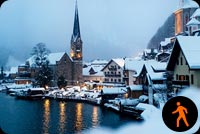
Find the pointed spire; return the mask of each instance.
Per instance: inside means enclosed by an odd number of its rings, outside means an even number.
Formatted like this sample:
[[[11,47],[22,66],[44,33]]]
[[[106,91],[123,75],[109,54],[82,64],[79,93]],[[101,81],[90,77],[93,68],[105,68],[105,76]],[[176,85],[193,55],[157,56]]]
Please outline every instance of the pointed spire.
[[[73,41],[75,41],[81,36],[80,33],[79,21],[78,10],[77,0],[76,0],[75,11],[74,22],[73,33],[72,37]]]

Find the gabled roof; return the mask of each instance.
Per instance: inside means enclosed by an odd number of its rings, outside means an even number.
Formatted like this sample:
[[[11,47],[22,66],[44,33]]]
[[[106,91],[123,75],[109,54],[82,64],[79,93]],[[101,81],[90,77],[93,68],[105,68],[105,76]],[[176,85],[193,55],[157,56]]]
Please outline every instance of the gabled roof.
[[[199,25],[200,23],[196,18],[192,18],[186,25],[186,26],[195,25]]]
[[[135,75],[133,76],[137,77],[141,75],[141,74],[145,72],[148,73],[149,77],[150,75],[151,80],[164,80],[165,78],[164,79],[164,74],[166,66],[166,63],[158,62],[154,60],[148,60],[150,61],[145,61],[145,63],[142,68],[138,75],[137,76]]]
[[[108,63],[102,70],[102,71],[107,67],[113,62],[114,62],[122,68],[124,67],[124,63],[125,63],[123,58],[118,58],[116,59],[111,59]]]
[[[200,37],[196,36],[177,36],[174,46],[174,47],[171,54],[169,61],[167,65],[167,70],[173,71],[178,57],[180,52],[181,51],[182,51],[188,64],[190,69],[200,69],[200,62],[199,58],[200,54]]]
[[[104,76],[103,72],[101,71],[104,66],[105,65],[90,65],[88,67],[84,68],[83,69],[83,75],[86,76],[93,76],[91,75],[96,76]],[[90,71],[91,69],[95,70],[93,71],[97,73],[90,75]]]
[[[130,70],[135,71],[138,73],[140,72],[145,62],[144,60],[137,60],[133,58],[126,58],[125,61],[124,69],[126,70]]]
[[[200,17],[200,8],[196,9],[196,10],[190,18],[199,17]]]
[[[47,58],[49,61],[49,65],[56,65],[56,61],[59,61],[65,53],[66,52],[59,52],[57,53],[50,53],[47,57]],[[31,56],[30,58],[25,61],[29,62],[30,66],[35,66],[35,61],[34,56]]]

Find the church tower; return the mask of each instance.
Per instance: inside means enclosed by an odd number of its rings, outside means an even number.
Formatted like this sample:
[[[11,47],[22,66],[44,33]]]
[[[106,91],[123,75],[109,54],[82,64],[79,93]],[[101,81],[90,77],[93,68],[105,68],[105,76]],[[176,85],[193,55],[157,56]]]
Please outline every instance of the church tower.
[[[182,34],[180,35],[188,34],[188,30],[189,31],[186,25],[190,19],[190,18],[194,12],[199,6],[195,1],[191,0],[180,0],[179,5],[179,9],[174,12],[175,18],[175,35],[179,35]]]
[[[70,56],[73,60],[74,61],[80,61],[81,63],[82,59],[82,43],[80,31],[79,21],[78,10],[77,0],[76,0],[75,11],[74,22],[73,33],[71,39],[71,47]]]

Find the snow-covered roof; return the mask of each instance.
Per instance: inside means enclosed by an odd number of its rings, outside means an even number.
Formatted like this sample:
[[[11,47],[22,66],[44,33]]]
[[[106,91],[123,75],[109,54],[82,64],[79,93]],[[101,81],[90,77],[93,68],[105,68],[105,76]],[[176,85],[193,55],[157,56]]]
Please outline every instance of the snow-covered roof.
[[[142,85],[130,85],[129,87],[131,91],[142,91],[143,89]]]
[[[92,60],[91,65],[105,65],[109,62],[106,60],[97,59],[93,61]]]
[[[145,62],[145,66],[146,68],[148,73],[152,80],[161,80],[165,79],[163,75],[164,75],[164,72],[155,72],[155,70],[165,70],[166,66],[166,63],[160,62],[158,62],[154,60],[150,60]]]
[[[170,42],[171,44],[171,38],[165,38],[165,41],[161,41],[160,44],[161,46],[165,46],[169,44]]]
[[[200,69],[200,62],[199,58],[200,52],[200,37],[196,36],[178,36],[177,39],[183,52],[183,54],[184,54],[189,66],[190,66],[190,69]]]
[[[192,0],[183,0],[181,4],[180,2],[180,8],[179,6],[180,9],[193,8],[198,8],[199,7],[198,3]]]
[[[11,67],[10,71],[8,72],[11,73],[13,74],[18,72],[18,67]]]
[[[140,73],[142,68],[144,64],[144,61],[142,60],[137,60],[133,58],[126,58],[125,60],[125,64],[124,67],[125,65],[125,70],[133,70],[137,72],[135,73]]]
[[[187,26],[195,25],[199,25],[200,23],[196,18],[192,18],[186,25]]]
[[[103,94],[125,94],[127,91],[128,90],[124,87],[119,87],[109,88],[105,88],[105,86],[102,90]]]
[[[66,52],[59,52],[57,53],[50,53],[47,57],[48,61],[49,59],[49,64],[51,65],[55,65],[57,60],[58,61],[59,61],[65,53]],[[31,56],[28,60],[27,58],[27,62],[29,62],[30,66],[34,66],[35,65],[35,61],[34,56]]]
[[[104,76],[103,72],[101,71],[104,67],[106,65],[91,65],[85,68],[83,68],[83,75],[85,76],[89,76],[90,74],[90,72],[89,72],[91,68],[97,73],[90,75],[93,76]]]
[[[115,59],[111,59],[116,63],[122,68],[124,67],[124,59],[122,58],[119,58]]]
[[[190,18],[199,17],[200,17],[200,8],[196,9],[196,10]]]

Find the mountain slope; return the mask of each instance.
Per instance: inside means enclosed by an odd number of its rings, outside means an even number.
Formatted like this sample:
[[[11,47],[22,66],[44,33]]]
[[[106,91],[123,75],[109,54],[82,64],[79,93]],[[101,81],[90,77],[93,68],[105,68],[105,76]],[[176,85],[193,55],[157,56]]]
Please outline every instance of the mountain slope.
[[[165,40],[165,38],[173,37],[175,32],[175,18],[174,14],[171,14],[167,19],[163,25],[158,29],[156,33],[150,40],[148,44],[147,48],[158,48],[158,47],[160,43],[160,42]]]

